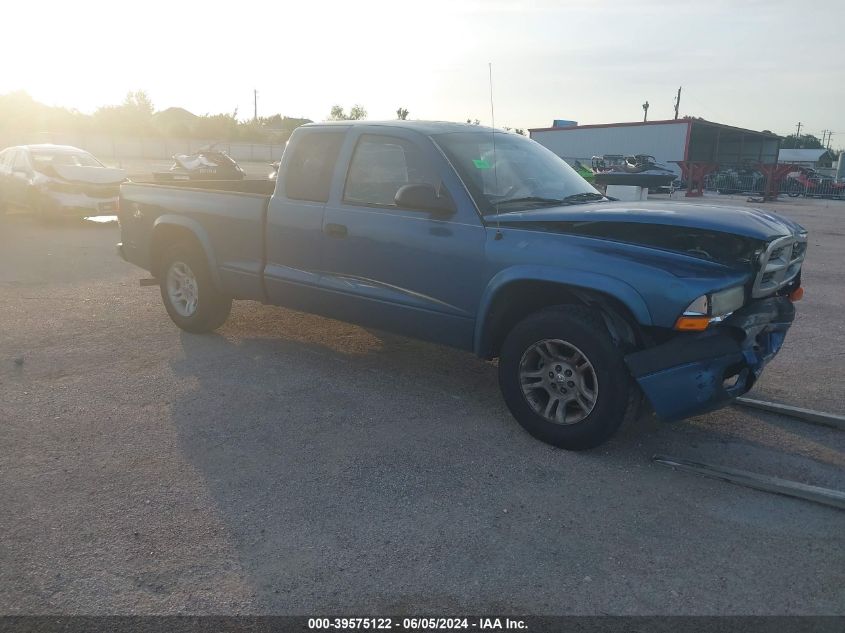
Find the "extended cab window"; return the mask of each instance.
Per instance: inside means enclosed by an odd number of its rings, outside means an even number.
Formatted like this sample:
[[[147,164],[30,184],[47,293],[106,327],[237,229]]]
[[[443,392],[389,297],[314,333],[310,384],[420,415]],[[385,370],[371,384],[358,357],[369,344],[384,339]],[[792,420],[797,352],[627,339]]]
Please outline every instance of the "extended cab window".
[[[285,180],[285,195],[291,199],[324,202],[328,201],[332,175],[339,151],[345,137],[345,130],[309,132],[299,137],[293,147],[291,156],[287,161]]]
[[[395,206],[394,199],[399,188],[407,184],[429,184],[436,187],[438,181],[423,153],[416,145],[402,139],[384,136],[363,135],[357,144],[348,172],[344,195],[344,202],[355,204],[386,206]]]

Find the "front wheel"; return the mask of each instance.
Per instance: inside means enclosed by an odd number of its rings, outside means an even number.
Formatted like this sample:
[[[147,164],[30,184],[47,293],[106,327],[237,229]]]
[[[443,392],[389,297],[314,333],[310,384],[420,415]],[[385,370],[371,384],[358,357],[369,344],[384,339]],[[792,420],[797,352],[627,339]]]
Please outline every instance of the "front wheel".
[[[534,437],[558,447],[571,450],[583,450],[598,446],[614,434],[625,417],[633,387],[620,350],[614,345],[600,316],[591,310],[578,306],[560,306],[535,313],[516,325],[508,335],[502,347],[499,364],[499,383],[506,404],[517,421]]]
[[[175,324],[184,330],[195,333],[203,333],[215,330],[225,322],[231,310],[232,299],[220,293],[211,276],[205,254],[197,244],[187,241],[174,244],[167,250],[159,268],[159,278],[161,295],[167,312]]]

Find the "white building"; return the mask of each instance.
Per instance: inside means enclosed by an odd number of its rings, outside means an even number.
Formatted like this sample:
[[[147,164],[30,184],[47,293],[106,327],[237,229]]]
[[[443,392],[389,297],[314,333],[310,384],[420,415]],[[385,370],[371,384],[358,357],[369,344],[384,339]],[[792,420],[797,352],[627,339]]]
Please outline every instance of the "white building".
[[[818,170],[829,170],[833,168],[836,158],[833,152],[825,149],[780,149],[779,162],[784,164],[788,163]]]
[[[752,167],[758,163],[770,164],[777,163],[780,137],[770,132],[759,132],[693,118],[675,120],[571,126],[531,129],[529,136],[571,164],[577,160],[589,166],[592,157],[608,154],[627,155],[645,154],[654,156],[656,161],[680,174],[680,169],[674,161],[693,161],[718,164],[720,169]]]

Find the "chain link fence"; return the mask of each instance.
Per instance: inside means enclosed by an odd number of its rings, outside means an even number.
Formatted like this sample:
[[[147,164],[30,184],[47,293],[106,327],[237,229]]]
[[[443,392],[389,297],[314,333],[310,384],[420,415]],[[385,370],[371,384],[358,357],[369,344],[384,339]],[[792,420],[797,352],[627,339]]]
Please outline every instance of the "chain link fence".
[[[838,182],[834,179],[802,168],[791,173],[779,183],[779,194],[791,197],[811,197],[835,199],[845,199],[845,182]],[[732,194],[762,195],[765,188],[765,177],[757,172],[720,171],[706,176],[704,185],[705,191]]]

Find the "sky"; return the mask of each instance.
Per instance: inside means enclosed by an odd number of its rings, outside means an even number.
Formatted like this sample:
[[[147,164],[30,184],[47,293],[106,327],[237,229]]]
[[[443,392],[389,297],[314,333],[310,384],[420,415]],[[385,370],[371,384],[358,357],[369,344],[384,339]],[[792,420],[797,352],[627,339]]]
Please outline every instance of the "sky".
[[[571,119],[583,124],[642,120],[642,102],[649,101],[649,120],[672,118],[675,93],[683,85],[680,113],[748,128],[788,134],[802,121],[802,131],[822,136],[822,130],[833,130],[833,145],[845,147],[845,1],[718,0],[661,2],[653,0],[518,0],[336,1],[160,1],[43,0],[7,3],[0,34],[5,50],[22,53],[0,70],[0,94],[23,89],[39,101],[92,113],[100,105],[120,103],[128,90],[146,90],[158,110],[178,105],[198,114],[238,111],[239,119],[253,116],[253,88],[258,90],[258,115],[280,114],[324,120],[333,104],[365,106],[371,119],[395,118],[396,108],[406,107],[412,119],[491,121],[488,63],[492,65],[495,124],[499,127],[546,127],[555,119]]]

